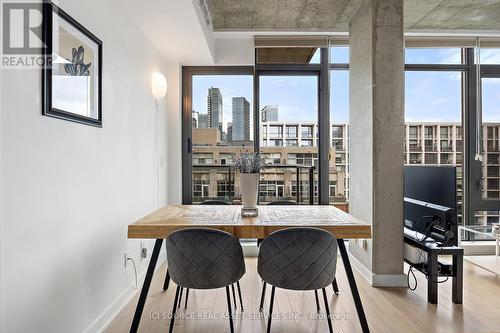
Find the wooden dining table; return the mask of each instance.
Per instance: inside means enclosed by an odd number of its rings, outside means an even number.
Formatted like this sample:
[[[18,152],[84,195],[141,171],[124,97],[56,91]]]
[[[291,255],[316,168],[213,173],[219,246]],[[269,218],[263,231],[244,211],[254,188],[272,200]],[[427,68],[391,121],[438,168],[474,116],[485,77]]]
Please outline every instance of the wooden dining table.
[[[361,327],[363,332],[370,332],[344,241],[344,239],[371,238],[371,226],[355,218],[351,215],[333,206],[323,205],[272,206],[262,205],[258,206],[258,217],[241,217],[241,206],[233,205],[168,205],[153,212],[128,226],[128,238],[135,239],[156,239],[132,323],[130,332],[137,332],[145,303],[151,283],[163,240],[176,230],[188,228],[211,228],[228,232],[239,238],[245,238],[264,239],[274,231],[294,227],[313,227],[325,230],[333,234],[337,238],[338,246],[344,266]]]

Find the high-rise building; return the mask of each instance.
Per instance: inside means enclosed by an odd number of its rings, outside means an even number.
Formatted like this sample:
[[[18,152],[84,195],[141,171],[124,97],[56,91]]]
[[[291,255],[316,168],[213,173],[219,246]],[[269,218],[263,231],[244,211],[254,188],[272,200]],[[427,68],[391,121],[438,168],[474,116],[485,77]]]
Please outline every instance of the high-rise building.
[[[197,122],[197,127],[202,128],[207,128],[209,127],[208,118],[208,114],[206,114],[198,113]]]
[[[228,142],[233,141],[233,135],[232,137],[233,127],[232,122],[228,122],[227,129],[227,135],[226,137]]]
[[[262,122],[273,121],[278,121],[278,105],[266,105],[261,111],[261,120]]]
[[[233,141],[243,141],[250,140],[250,104],[245,97],[232,97],[232,131],[231,136]]]
[[[207,104],[208,124],[210,128],[218,128],[222,134],[223,112],[223,98],[219,88],[212,87],[208,89]]]

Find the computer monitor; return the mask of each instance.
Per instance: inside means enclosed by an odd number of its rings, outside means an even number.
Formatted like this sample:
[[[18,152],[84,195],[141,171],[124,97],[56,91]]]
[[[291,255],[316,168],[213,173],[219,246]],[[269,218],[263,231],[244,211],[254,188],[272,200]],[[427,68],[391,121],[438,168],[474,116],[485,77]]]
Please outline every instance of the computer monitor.
[[[432,232],[438,242],[451,237],[447,245],[457,245],[457,220],[456,216],[457,208],[456,173],[456,168],[452,166],[404,166],[404,211],[405,227],[428,236]]]

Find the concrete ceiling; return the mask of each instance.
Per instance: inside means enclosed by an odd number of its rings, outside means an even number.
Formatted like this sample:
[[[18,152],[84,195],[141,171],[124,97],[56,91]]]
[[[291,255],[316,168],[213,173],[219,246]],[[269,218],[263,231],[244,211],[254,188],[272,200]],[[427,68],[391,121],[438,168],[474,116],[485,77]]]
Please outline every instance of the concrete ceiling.
[[[258,30],[331,31],[348,31],[348,22],[364,0],[217,0],[208,0],[213,19],[214,31],[233,30]],[[500,30],[500,0],[404,0],[405,26],[407,31],[418,30]]]

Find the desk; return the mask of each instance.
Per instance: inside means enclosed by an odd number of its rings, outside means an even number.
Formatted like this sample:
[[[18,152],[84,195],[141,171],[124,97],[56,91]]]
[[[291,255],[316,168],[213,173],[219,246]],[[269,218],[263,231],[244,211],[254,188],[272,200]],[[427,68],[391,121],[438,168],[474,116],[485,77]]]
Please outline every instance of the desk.
[[[404,234],[404,242],[410,245],[418,248],[427,253],[427,261],[426,265],[413,263],[405,258],[404,261],[413,266],[422,273],[425,269],[427,276],[428,302],[432,304],[437,304],[438,300],[438,277],[443,276],[452,277],[452,303],[462,304],[463,294],[463,249],[455,246],[449,246],[443,247],[433,241],[421,241]],[[450,265],[438,262],[439,255],[452,255],[452,264]]]
[[[369,332],[368,325],[343,239],[354,238],[371,238],[371,226],[361,221],[333,206],[259,206],[259,216],[242,218],[240,214],[241,206],[189,205],[168,205],[148,215],[128,226],[128,238],[147,238],[156,240],[131,327],[130,332],[137,332],[163,239],[176,230],[187,228],[211,228],[226,231],[240,238],[258,238],[262,239],[277,230],[293,227],[314,227],[327,230],[337,237],[339,250],[343,261],[351,291],[363,332]]]

